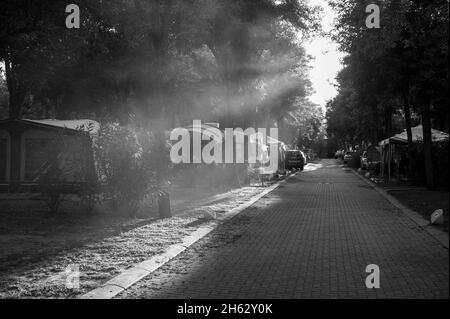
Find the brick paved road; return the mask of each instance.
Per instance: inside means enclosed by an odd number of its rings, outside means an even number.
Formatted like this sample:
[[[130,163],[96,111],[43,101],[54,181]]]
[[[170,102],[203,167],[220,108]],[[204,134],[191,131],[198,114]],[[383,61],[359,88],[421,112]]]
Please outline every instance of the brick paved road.
[[[449,298],[449,252],[435,240],[352,173],[335,164],[335,160],[325,160],[292,178],[279,188],[242,213],[223,225],[175,259],[118,297],[123,298]],[[365,269],[368,264],[378,264],[381,272],[381,288],[368,290],[365,285]]]

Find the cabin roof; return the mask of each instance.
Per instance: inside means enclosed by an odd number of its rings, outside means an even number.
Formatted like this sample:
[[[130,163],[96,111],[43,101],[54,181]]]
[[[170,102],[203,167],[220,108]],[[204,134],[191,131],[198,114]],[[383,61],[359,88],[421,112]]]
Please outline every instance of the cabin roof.
[[[10,125],[15,123],[25,125],[35,126],[43,128],[56,129],[65,129],[73,131],[81,131],[88,132],[91,134],[96,134],[100,128],[100,124],[93,120],[88,119],[68,120],[46,119],[39,120],[25,119],[9,119],[5,120],[0,120],[0,129],[3,124],[8,124]]]

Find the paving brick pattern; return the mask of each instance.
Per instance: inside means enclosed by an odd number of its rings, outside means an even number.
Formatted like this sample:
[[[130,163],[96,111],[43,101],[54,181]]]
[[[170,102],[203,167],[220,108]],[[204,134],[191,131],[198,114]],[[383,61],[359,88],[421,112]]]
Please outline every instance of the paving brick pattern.
[[[122,294],[117,298],[449,298],[449,254],[447,249],[351,172],[338,165],[332,160],[325,160],[290,179],[279,188],[262,199],[245,211],[224,224],[176,258]],[[381,289],[367,289],[365,283],[365,269],[368,264],[377,264],[380,268]]]

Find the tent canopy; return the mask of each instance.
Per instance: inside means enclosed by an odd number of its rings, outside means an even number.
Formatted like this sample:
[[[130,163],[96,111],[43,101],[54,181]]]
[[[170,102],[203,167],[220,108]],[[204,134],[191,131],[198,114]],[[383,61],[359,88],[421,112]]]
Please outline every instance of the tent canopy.
[[[407,133],[405,129],[404,131],[380,142],[379,145],[382,146],[390,144],[407,144]],[[449,139],[449,134],[438,130],[432,129],[432,141],[435,142],[441,141]],[[420,125],[412,128],[412,139],[414,143],[418,141],[423,140],[423,129],[422,125]]]

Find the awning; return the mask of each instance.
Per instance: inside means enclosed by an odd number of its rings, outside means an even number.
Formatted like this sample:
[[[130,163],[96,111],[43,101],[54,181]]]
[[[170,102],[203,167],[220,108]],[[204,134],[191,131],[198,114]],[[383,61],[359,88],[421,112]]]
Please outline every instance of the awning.
[[[380,141],[378,145],[383,146],[389,144],[407,144],[407,133],[405,129],[403,132],[395,135],[387,139]],[[438,130],[432,129],[432,141],[437,142],[449,139],[449,134]],[[415,142],[423,140],[423,129],[422,125],[420,125],[412,128],[412,141]]]

